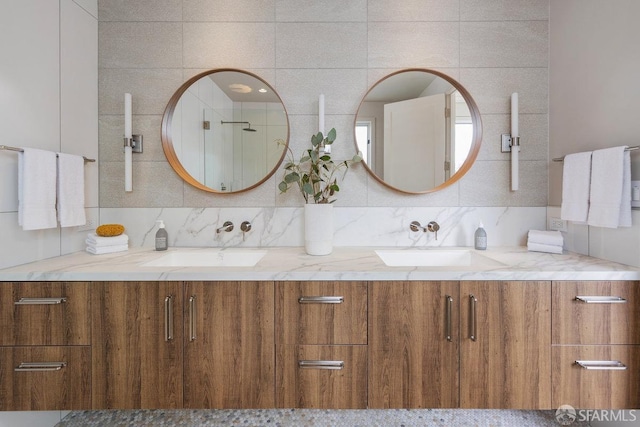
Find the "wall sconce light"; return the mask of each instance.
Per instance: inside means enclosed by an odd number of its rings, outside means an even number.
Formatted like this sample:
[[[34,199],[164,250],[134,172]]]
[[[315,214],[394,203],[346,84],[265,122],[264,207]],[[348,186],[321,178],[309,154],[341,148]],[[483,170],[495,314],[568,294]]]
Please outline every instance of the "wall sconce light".
[[[319,94],[318,108],[319,112],[318,117],[318,131],[322,133],[324,137],[326,137],[325,130],[325,99],[324,94]],[[322,148],[323,152],[327,154],[331,154],[331,145],[324,145]]]
[[[132,152],[142,153],[143,149],[143,135],[132,135],[132,99],[130,93],[125,93],[124,104],[125,129],[124,136],[125,173],[125,192],[132,192]]]
[[[520,148],[519,125],[519,105],[518,93],[512,93],[511,98],[511,134],[502,134],[502,152],[511,152],[511,191],[517,191],[519,188],[519,154]]]

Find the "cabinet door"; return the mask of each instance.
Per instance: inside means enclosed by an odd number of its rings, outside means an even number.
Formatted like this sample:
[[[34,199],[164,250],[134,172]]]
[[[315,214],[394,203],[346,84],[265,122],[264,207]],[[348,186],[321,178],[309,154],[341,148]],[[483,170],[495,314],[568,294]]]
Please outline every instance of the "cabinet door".
[[[369,284],[369,365],[368,376],[369,408],[444,408],[458,406],[458,366],[459,348],[458,299],[458,282],[374,282]]]
[[[90,345],[90,327],[89,308],[90,304],[89,289],[89,284],[84,282],[6,282],[0,284],[0,323],[3,332],[0,336],[0,346],[23,345]]]
[[[274,306],[274,282],[190,282],[186,285],[185,302],[186,323],[185,328],[185,361],[184,406],[189,408],[274,408],[275,376]]]
[[[551,370],[550,366],[551,340],[551,283],[534,281],[515,282],[503,281],[461,282],[461,315],[460,406],[464,408],[527,409],[551,409]]]
[[[345,282],[341,281],[323,282],[314,282],[278,282],[276,290],[276,303],[278,344],[367,344],[367,282]]]
[[[182,404],[182,285],[177,282],[97,282],[92,284],[93,321],[92,326],[92,369],[93,409],[112,408],[122,409],[141,408],[180,408]]]
[[[553,344],[640,344],[640,335],[638,331],[640,327],[640,282],[634,281],[561,281],[553,283],[553,330],[552,334]]]

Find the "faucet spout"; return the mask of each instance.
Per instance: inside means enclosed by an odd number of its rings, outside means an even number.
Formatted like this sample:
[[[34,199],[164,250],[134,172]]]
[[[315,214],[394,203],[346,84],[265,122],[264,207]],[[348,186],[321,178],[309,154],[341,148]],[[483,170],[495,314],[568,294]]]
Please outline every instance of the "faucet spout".
[[[218,234],[222,232],[223,231],[228,232],[232,231],[234,227],[232,222],[228,221],[225,221],[222,227],[217,228],[216,230],[216,234]]]

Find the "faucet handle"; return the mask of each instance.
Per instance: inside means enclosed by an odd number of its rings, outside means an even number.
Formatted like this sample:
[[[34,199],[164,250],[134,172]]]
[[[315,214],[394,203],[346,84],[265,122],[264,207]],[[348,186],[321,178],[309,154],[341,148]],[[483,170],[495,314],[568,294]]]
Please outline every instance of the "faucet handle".
[[[421,224],[417,221],[412,221],[410,224],[410,230],[414,232],[417,232],[421,230],[424,232],[428,231],[427,230],[425,227],[421,226]]]
[[[233,230],[234,226],[232,222],[230,221],[225,221],[222,227],[216,229],[216,234],[222,233],[220,232],[222,231],[229,232]]]
[[[435,240],[437,240],[437,233],[440,228],[439,224],[435,221],[430,221],[427,226],[428,231],[436,233],[435,234]]]

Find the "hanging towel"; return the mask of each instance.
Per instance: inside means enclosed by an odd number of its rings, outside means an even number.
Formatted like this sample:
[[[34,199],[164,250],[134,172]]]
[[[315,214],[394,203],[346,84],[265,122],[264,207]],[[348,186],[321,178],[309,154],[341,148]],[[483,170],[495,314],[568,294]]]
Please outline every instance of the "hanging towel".
[[[538,243],[531,243],[531,242],[527,244],[528,251],[544,252],[547,253],[562,254],[563,250],[562,246],[550,245]]]
[[[114,246],[119,245],[128,244],[128,235],[122,234],[117,236],[109,237],[105,237],[99,236],[95,233],[91,233],[87,235],[86,243],[93,246],[97,247]]]
[[[103,247],[87,246],[85,251],[94,254],[103,254],[119,252],[126,251],[128,250],[128,245],[124,244],[126,245],[118,245]]]
[[[550,231],[530,230],[528,233],[528,243],[539,243],[541,244],[558,246],[562,247],[564,242],[563,241],[563,237],[560,231]]]
[[[61,227],[67,227],[84,225],[86,222],[85,212],[84,185],[84,158],[81,156],[63,153],[57,153],[58,158],[57,165],[57,200],[58,218]]]
[[[33,230],[53,228],[57,228],[56,213],[56,156],[54,152],[24,147],[22,152],[18,153],[18,221],[23,230]]]
[[[561,219],[579,222],[586,222],[588,217],[590,190],[592,152],[582,152],[564,156],[563,167],[562,195],[561,214]]]
[[[631,209],[630,198],[630,157],[623,146],[593,151],[592,162],[590,205],[588,217],[588,225],[611,228],[616,228],[620,226],[630,226]],[[629,195],[623,195],[623,190],[628,190]]]

